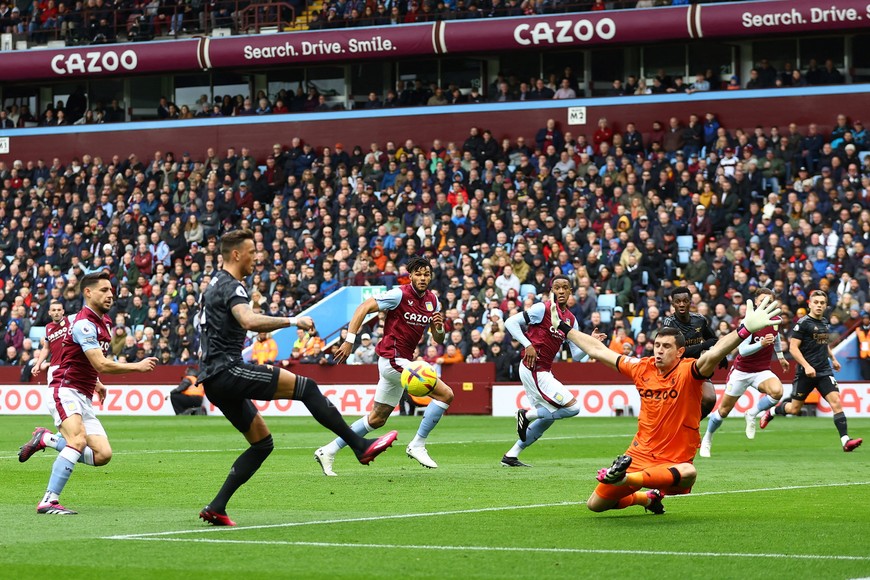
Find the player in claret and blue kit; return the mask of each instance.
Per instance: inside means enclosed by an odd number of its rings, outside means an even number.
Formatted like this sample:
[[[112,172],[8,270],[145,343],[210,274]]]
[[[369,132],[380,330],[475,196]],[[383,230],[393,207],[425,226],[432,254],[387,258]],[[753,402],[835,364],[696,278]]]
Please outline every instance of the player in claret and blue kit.
[[[577,416],[581,408],[576,399],[552,373],[552,365],[566,340],[565,335],[552,324],[549,314],[551,300],[535,304],[525,311],[512,316],[505,321],[505,329],[525,348],[523,359],[519,369],[520,378],[532,410],[519,409],[516,414],[518,439],[513,446],[501,459],[501,465],[507,467],[531,467],[518,459],[519,454],[538,440],[556,420]],[[566,276],[554,276],[551,282],[553,300],[563,321],[574,329],[578,329],[577,321],[566,305],[573,289],[570,281]],[[585,352],[573,343],[569,343],[574,362],[587,358]],[[607,336],[602,333],[594,335],[596,339],[602,340]]]
[[[372,412],[353,423],[351,429],[358,434],[365,434],[383,426],[401,399],[404,388],[401,383],[402,372],[414,357],[414,352],[428,328],[436,342],[444,343],[443,317],[438,299],[428,288],[432,278],[431,264],[424,258],[416,256],[405,265],[411,280],[409,284],[398,286],[374,298],[369,298],[356,309],[348,326],[348,334],[335,357],[336,362],[340,363],[347,359],[353,347],[357,333],[368,315],[381,311],[386,312],[383,337],[377,346],[379,377]],[[439,467],[431,457],[425,445],[428,437],[455,397],[451,388],[439,379],[430,395],[432,400],[427,407],[416,435],[406,449],[407,455],[426,467],[432,469]],[[336,476],[333,467],[336,454],[346,445],[344,439],[337,439],[316,450],[314,456],[326,476]]]
[[[789,364],[783,356],[778,329],[782,318],[774,317],[770,326],[753,333],[738,346],[738,354],[728,375],[725,393],[718,409],[711,413],[699,453],[703,457],[710,457],[713,435],[734,407],[738,400],[749,387],[757,389],[762,395],[756,406],[746,412],[745,417],[747,438],[754,439],[756,430],[756,418],[759,413],[775,406],[782,397],[783,387],[781,381],[770,369],[771,355],[775,352],[784,371],[788,370]],[[759,288],[755,294],[756,302],[766,295],[773,298],[773,292],[766,288]]]
[[[114,296],[109,274],[104,271],[85,275],[80,282],[85,306],[75,317],[71,330],[63,338],[59,364],[53,374],[50,386],[52,397],[52,414],[60,434],[52,434],[46,429],[39,428],[28,443],[21,447],[18,460],[25,461],[37,451],[49,446],[59,451],[54,463],[46,492],[37,507],[37,514],[58,515],[72,515],[78,513],[60,504],[59,497],[78,462],[97,467],[108,463],[113,455],[105,430],[94,412],[92,401],[95,391],[102,400],[106,392],[98,378],[98,373],[121,374],[135,372],[151,372],[158,361],[153,357],[134,363],[119,363],[109,358],[111,335],[111,320],[107,315],[113,304]]]

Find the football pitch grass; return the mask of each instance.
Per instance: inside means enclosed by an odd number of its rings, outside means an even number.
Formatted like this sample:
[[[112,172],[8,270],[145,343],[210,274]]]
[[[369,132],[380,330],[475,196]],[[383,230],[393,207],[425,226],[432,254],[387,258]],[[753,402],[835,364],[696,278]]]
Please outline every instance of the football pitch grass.
[[[393,417],[387,426],[400,430],[399,441],[369,467],[359,465],[346,449],[334,463],[339,477],[324,478],[312,452],[331,436],[309,418],[267,418],[277,447],[258,474],[238,492],[227,509],[237,528],[211,528],[196,518],[199,510],[212,498],[245,442],[224,419],[215,417],[103,418],[116,455],[107,467],[78,466],[61,500],[80,515],[65,517],[36,515],[35,507],[44,490],[56,452],[49,449],[20,465],[16,451],[43,417],[0,417],[0,567],[3,578],[268,578],[291,577],[350,578],[857,578],[870,576],[870,444],[850,454],[842,452],[833,423],[829,418],[780,418],[751,442],[744,437],[742,418],[729,418],[715,436],[712,459],[695,458],[700,476],[691,495],[665,498],[666,515],[654,516],[637,507],[600,514],[589,512],[582,503],[595,487],[594,474],[625,450],[636,427],[633,418],[560,420],[521,457],[534,469],[503,468],[498,461],[515,439],[513,418],[446,416],[434,432],[428,449],[440,468],[428,471],[403,453],[421,418]],[[852,436],[870,436],[870,420],[849,420]]]

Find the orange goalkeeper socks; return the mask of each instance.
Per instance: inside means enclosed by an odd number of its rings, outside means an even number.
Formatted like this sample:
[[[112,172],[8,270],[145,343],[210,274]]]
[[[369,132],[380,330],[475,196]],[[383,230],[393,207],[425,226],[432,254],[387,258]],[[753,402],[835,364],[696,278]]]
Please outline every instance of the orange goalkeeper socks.
[[[639,491],[620,499],[618,503],[614,509],[623,509],[635,505],[647,506],[649,499],[646,493],[647,492]]]

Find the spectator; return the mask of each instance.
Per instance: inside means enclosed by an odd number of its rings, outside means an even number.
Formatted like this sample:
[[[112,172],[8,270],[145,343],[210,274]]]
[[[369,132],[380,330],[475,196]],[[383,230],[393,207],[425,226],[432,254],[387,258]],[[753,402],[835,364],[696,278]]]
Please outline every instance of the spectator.
[[[354,359],[354,364],[375,364],[377,361],[377,355],[375,351],[375,346],[372,341],[371,334],[365,333],[360,336],[361,344],[353,353]]]
[[[176,415],[205,415],[205,409],[203,408],[204,394],[204,389],[198,381],[198,372],[192,368],[188,368],[187,373],[180,383],[179,386],[172,390],[166,398],[170,400]]]
[[[267,332],[259,332],[252,346],[251,359],[260,365],[267,364],[272,364],[277,360],[278,354],[278,346],[274,338]]]

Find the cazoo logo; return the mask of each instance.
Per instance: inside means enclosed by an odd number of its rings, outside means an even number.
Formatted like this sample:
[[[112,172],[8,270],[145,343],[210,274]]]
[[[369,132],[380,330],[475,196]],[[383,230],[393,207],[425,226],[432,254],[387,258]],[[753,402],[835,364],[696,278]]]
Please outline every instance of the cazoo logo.
[[[585,42],[597,37],[603,40],[610,40],[616,35],[616,24],[611,18],[602,18],[596,22],[585,19],[574,20],[559,20],[552,23],[546,22],[539,22],[533,25],[527,23],[518,25],[514,30],[514,40],[521,45],[562,44],[571,44],[578,41]]]
[[[137,54],[132,50],[128,50],[118,53],[111,50],[103,52],[94,51],[82,53],[58,54],[51,59],[51,67],[54,73],[61,75],[80,73],[89,73],[112,72],[119,70],[133,71],[137,66],[138,60]]]

